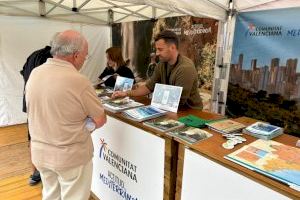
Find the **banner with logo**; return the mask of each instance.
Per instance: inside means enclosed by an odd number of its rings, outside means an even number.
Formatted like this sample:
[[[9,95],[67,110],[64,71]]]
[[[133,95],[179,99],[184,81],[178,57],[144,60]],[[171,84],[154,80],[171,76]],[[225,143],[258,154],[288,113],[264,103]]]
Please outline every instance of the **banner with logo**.
[[[295,19],[300,19],[300,8],[292,8],[288,9],[284,9],[242,13],[237,16],[230,73],[227,101],[227,113],[233,117],[242,116],[248,116],[257,119],[269,122],[272,124],[285,128],[285,132],[293,135],[300,136],[300,38],[300,21]]]
[[[200,94],[204,101],[204,109],[209,110],[211,105],[210,106],[215,59],[218,28],[218,21],[213,19],[193,17],[191,16],[183,16],[179,17],[164,18],[156,20],[150,20],[113,24],[112,29],[112,36],[113,46],[122,46],[124,57],[130,60],[130,68],[134,71],[137,81],[146,80],[146,76],[150,59],[150,53],[155,51],[154,37],[162,30],[168,29],[175,32],[179,38],[179,51],[181,55],[184,55],[191,59],[195,64],[198,74]]]
[[[164,163],[165,141],[161,138],[111,117],[108,117],[107,122],[103,127],[94,131],[92,135],[94,147],[93,170],[92,191],[99,199],[110,200],[144,200],[163,199],[164,177]]]

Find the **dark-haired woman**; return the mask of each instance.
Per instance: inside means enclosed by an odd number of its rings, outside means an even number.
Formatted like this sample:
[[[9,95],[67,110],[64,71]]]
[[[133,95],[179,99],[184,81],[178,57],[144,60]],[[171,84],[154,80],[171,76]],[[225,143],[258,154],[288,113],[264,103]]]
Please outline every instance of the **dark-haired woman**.
[[[130,68],[127,67],[128,62],[127,64],[124,60],[122,54],[121,48],[117,47],[111,47],[106,50],[107,66],[99,77],[99,79],[103,80],[105,85],[106,86],[111,87],[113,88],[115,84],[117,75],[118,76],[120,76],[129,78],[134,79],[134,76]]]

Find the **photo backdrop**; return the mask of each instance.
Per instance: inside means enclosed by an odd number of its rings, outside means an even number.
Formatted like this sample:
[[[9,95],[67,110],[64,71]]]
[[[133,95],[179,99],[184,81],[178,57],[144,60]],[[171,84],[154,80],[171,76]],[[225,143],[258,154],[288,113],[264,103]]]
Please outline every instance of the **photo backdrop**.
[[[179,37],[180,41],[179,50],[180,54],[184,55],[193,60],[197,69],[199,77],[199,91],[201,91],[201,96],[204,100],[204,108],[208,110],[210,109],[210,104],[212,87],[214,66],[216,53],[216,49],[218,26],[218,21],[213,19],[192,17],[190,16],[183,16],[179,17],[174,17],[155,20],[140,21],[115,24],[112,27],[112,41],[113,46],[121,46],[123,50],[124,59],[130,59],[130,67],[133,71],[136,77],[137,81],[142,81],[146,79],[146,73],[148,65],[150,62],[150,53],[155,52],[154,39],[155,35],[159,33],[161,30],[168,29],[174,31]]]
[[[257,119],[269,122],[272,124],[285,128],[285,132],[289,134],[300,136],[300,67],[298,62],[300,58],[300,20],[295,20],[300,18],[300,8],[294,8],[292,9],[284,9],[265,11],[242,13],[237,16],[230,72],[229,84],[227,100],[227,114],[233,116],[248,116]]]

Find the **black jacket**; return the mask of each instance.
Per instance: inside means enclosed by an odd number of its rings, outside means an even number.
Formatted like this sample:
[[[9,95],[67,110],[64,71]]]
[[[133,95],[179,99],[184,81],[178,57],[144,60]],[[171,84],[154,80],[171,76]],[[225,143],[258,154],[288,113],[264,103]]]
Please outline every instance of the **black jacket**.
[[[131,69],[126,66],[120,66],[115,72],[114,69],[110,67],[106,67],[105,69],[99,77],[99,79],[101,79],[108,75],[118,74],[120,76],[128,78],[134,79],[134,76],[131,70]],[[116,80],[114,76],[111,76],[104,82],[105,86],[112,87],[112,89],[115,85]]]
[[[52,56],[50,53],[51,48],[50,46],[46,46],[45,48],[35,51],[28,57],[26,62],[23,67],[23,68],[20,72],[23,77],[25,83],[24,85],[24,89],[25,91],[25,87],[31,73],[34,68],[39,66],[46,62],[46,61],[48,58],[52,58]],[[23,112],[27,112],[25,95],[24,93],[23,98],[23,109],[22,107]]]

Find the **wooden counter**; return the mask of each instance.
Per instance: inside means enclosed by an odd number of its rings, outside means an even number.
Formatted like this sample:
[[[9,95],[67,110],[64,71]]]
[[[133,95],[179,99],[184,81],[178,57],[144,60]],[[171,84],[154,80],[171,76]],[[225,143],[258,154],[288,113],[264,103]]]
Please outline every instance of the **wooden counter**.
[[[257,173],[239,165],[225,159],[224,156],[235,151],[243,146],[256,140],[256,138],[246,135],[242,136],[247,139],[247,141],[238,145],[232,150],[227,150],[222,147],[222,143],[226,141],[219,133],[209,130],[214,135],[210,138],[199,142],[193,145],[190,145],[159,131],[143,125],[141,122],[136,122],[126,118],[120,113],[112,113],[107,111],[107,114],[112,117],[162,138],[165,139],[165,152],[164,187],[164,200],[181,199],[181,193],[184,158],[184,153],[186,146],[200,155],[231,170],[265,186],[286,196],[293,199],[300,199],[300,192],[297,191],[279,182],[261,174]],[[197,110],[185,109],[181,109],[176,113],[168,113],[167,116],[173,119],[177,119],[180,117],[190,114],[197,116],[204,119],[219,119],[224,116]],[[284,134],[274,139],[274,140],[287,145],[294,146],[298,138]],[[235,120],[246,125],[253,124],[256,120],[245,117],[242,117]],[[148,106],[150,100],[144,97],[134,99]]]
[[[179,200],[181,195],[181,190],[184,156],[184,152],[185,146],[196,152],[200,155],[205,157],[240,174],[249,178],[255,181],[292,199],[300,199],[300,192],[297,191],[280,182],[263,175],[259,173],[255,172],[235,163],[228,160],[223,157],[237,150],[243,146],[252,142],[258,139],[245,134],[243,136],[248,140],[241,144],[236,145],[234,149],[228,150],[223,148],[222,145],[226,140],[221,134],[214,131],[208,130],[214,135],[207,140],[204,140],[195,144],[191,145],[181,143],[179,149],[178,170],[177,174],[178,178],[176,189],[176,199]],[[300,138],[284,134],[273,139],[276,141],[288,145],[295,147],[296,142]],[[257,121],[253,119],[245,117],[241,117],[234,120],[247,125],[249,125]]]
[[[165,158],[164,181],[164,200],[171,200],[175,199],[177,175],[178,152],[179,144],[177,141],[173,140],[173,138],[165,133],[159,131],[146,126],[144,126],[142,122],[136,122],[124,117],[121,113],[114,113],[106,111],[108,115],[133,126],[144,130],[148,132],[157,136],[165,139]],[[180,117],[190,114],[197,116],[204,119],[219,119],[223,118],[223,116],[216,114],[211,113],[198,110],[193,110],[186,108],[180,108],[177,113],[173,113],[169,112],[166,116],[176,120]],[[150,103],[149,99],[145,97],[139,97],[134,99],[146,105]]]

